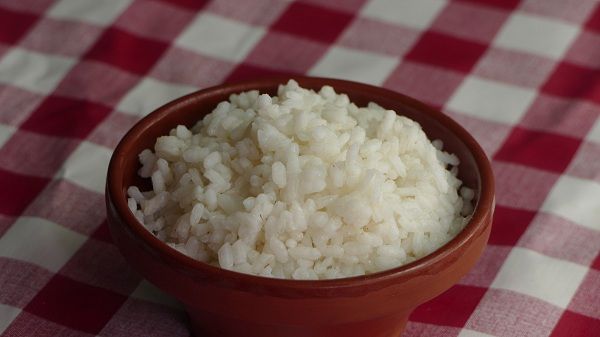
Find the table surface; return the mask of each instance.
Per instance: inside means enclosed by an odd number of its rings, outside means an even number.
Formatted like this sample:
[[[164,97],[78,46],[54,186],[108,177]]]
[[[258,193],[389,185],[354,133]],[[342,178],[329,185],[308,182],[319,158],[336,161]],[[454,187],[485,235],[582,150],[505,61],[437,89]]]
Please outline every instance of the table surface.
[[[138,119],[166,101],[195,90],[225,82],[274,74],[305,74],[343,78],[380,85],[417,98],[448,113],[476,137],[493,162],[497,184],[496,216],[489,244],[477,266],[455,286],[436,299],[419,307],[412,315],[404,336],[600,336],[600,59],[600,6],[593,0],[473,1],[414,0],[289,1],[99,0],[0,0],[0,217],[0,332],[7,336],[188,336],[190,332],[182,307],[131,271],[112,243],[106,225],[103,192],[107,162],[119,139]]]

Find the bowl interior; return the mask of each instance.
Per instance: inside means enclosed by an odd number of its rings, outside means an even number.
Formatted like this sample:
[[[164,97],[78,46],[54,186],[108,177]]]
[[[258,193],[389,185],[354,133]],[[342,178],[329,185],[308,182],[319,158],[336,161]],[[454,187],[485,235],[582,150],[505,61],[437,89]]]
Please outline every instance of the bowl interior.
[[[340,80],[306,77],[294,77],[302,87],[318,90],[324,85],[330,85],[339,93],[347,93],[351,101],[361,106],[374,102],[420,123],[430,140],[441,139],[444,144],[444,150],[455,154],[460,158],[459,177],[465,185],[475,190],[475,211],[473,219],[459,235],[437,251],[412,263],[386,271],[369,275],[337,280],[360,279],[365,280],[411,270],[435,262],[436,256],[444,254],[453,247],[461,245],[475,232],[477,226],[481,226],[481,220],[488,210],[480,208],[491,207],[493,198],[493,179],[487,159],[483,151],[472,137],[461,127],[445,115],[413,99],[389,90],[358,83]],[[166,134],[173,128],[180,124],[190,127],[214,109],[219,102],[227,100],[230,94],[251,90],[256,90],[275,96],[279,84],[287,82],[288,78],[273,78],[220,86],[188,95],[165,105],[144,118],[126,135],[117,148],[114,155],[109,170],[109,184],[116,184],[119,193],[112,196],[121,212],[128,212],[126,204],[126,189],[133,185],[140,186],[143,191],[152,188],[148,179],[141,179],[137,174],[139,167],[138,154],[146,148],[153,149],[156,138]],[[135,221],[132,215],[126,215],[129,225],[133,227],[142,225],[130,223]],[[244,274],[234,276],[239,279],[260,278]],[[214,269],[232,276],[232,272],[210,267]],[[109,190],[114,194],[117,189],[112,189],[109,185]],[[264,282],[279,282],[283,280],[274,280]],[[180,253],[182,259],[188,259]],[[311,282],[309,281],[291,281],[295,282]],[[327,281],[312,281],[314,283]],[[169,249],[164,243],[164,248]]]
[[[400,100],[397,98],[365,91],[364,88],[356,88],[352,86],[329,84],[336,80],[324,81],[315,81],[311,79],[296,79],[302,87],[318,90],[325,84],[333,85],[337,93],[347,93],[350,100],[359,106],[364,106],[373,101],[385,108],[394,110],[399,114],[417,121],[423,128],[430,140],[441,139],[444,144],[444,151],[456,154],[460,160],[459,171],[458,175],[465,185],[475,190],[475,200],[477,200],[481,189],[481,174],[473,153],[454,128],[448,125],[446,116],[411,99]],[[136,173],[140,166],[137,155],[146,148],[153,149],[157,138],[168,133],[171,129],[181,124],[191,127],[214,109],[218,103],[228,99],[230,94],[253,89],[271,95],[276,95],[278,83],[285,83],[284,79],[276,83],[259,82],[255,85],[237,85],[204,95],[172,105],[168,105],[162,108],[158,115],[151,115],[144,122],[144,128],[138,132],[136,139],[126,151],[131,154],[125,162],[123,177],[123,189],[133,185],[142,186],[144,191],[151,188],[149,180],[140,178]],[[427,108],[429,113],[423,113],[423,108]]]

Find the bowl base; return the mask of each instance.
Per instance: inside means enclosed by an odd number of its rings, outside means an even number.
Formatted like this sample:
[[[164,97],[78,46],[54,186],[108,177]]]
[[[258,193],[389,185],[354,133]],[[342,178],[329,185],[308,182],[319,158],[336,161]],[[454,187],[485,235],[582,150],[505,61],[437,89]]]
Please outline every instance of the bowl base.
[[[410,313],[399,314],[371,320],[344,324],[338,324],[315,326],[293,325],[280,325],[264,324],[234,319],[230,317],[225,317],[194,309],[188,311],[191,321],[193,336],[198,337],[266,337],[344,337],[400,337],[405,328]]]

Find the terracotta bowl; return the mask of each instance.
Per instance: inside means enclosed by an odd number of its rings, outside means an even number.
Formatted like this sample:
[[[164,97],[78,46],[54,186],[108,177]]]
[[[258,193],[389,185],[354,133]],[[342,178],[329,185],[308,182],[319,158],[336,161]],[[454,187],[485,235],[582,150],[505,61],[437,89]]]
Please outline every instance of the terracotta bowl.
[[[138,155],[144,148],[152,148],[156,138],[179,124],[191,126],[231,94],[256,88],[262,93],[276,94],[278,84],[287,82],[287,78],[274,78],[222,85],[193,93],[162,106],[137,123],[123,138],[114,152],[109,166],[106,190],[106,201],[110,230],[115,243],[130,264],[143,276],[165,292],[179,299],[185,306],[191,319],[191,328],[197,336],[274,337],[319,336],[368,337],[400,336],[409,316],[415,307],[447,290],[471,269],[480,256],[488,240],[494,208],[494,183],[489,161],[481,148],[468,132],[447,116],[411,98],[382,88],[341,80],[305,77],[294,77],[302,87],[317,89],[326,84],[334,87],[339,92],[347,93],[352,101],[360,105],[373,101],[419,122],[430,138],[443,140],[445,149],[460,157],[459,176],[470,187],[476,190],[474,215],[466,228],[447,244],[428,256],[407,265],[370,275],[332,280],[306,281],[273,279],[248,275],[225,270],[202,263],[177,252],[160,241],[142,226],[128,209],[125,190],[132,184],[150,186],[137,177]]]

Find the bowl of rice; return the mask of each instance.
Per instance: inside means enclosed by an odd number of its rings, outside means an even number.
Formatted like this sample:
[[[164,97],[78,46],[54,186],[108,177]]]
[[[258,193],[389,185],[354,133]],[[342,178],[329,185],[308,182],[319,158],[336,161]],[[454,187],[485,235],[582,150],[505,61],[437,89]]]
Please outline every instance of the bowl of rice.
[[[108,171],[106,193],[108,221],[113,240],[129,263],[151,283],[181,301],[189,313],[192,331],[199,336],[400,336],[414,307],[446,291],[471,269],[483,251],[489,237],[494,206],[494,180],[486,155],[470,134],[448,116],[409,97],[386,89],[349,81],[311,77],[273,78],[221,85],[193,93],[162,106],[137,123],[123,138],[113,153]]]

